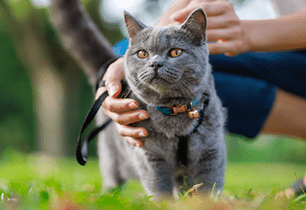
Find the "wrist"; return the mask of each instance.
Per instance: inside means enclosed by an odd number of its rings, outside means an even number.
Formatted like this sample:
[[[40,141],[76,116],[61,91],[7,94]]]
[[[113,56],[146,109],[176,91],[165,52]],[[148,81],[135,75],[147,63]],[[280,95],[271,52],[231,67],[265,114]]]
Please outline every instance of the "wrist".
[[[241,26],[243,31],[244,47],[245,50],[243,51],[247,52],[258,51],[258,43],[256,43],[256,39],[255,40],[254,37],[254,33],[253,29],[257,26],[254,26],[253,21],[241,21]],[[255,39],[256,37],[256,35],[255,34]]]

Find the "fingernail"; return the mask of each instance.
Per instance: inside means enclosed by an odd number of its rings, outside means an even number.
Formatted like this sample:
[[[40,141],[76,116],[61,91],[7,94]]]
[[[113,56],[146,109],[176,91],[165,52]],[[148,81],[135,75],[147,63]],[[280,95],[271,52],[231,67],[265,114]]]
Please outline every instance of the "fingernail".
[[[110,88],[109,92],[110,96],[113,96],[118,90],[116,86],[114,85]]]
[[[142,112],[139,116],[140,119],[142,120],[147,119],[147,115],[146,117]]]
[[[133,102],[129,104],[129,107],[132,109],[136,109],[138,107],[136,103]]]
[[[139,132],[138,136],[139,134],[139,137],[143,137],[147,136],[143,133],[145,132]]]

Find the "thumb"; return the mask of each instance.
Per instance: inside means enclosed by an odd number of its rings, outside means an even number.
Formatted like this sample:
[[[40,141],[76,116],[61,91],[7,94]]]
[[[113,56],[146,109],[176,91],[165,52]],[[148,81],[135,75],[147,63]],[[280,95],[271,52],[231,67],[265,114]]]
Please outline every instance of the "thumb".
[[[95,98],[96,99],[98,99],[100,96],[102,94],[107,90],[110,96],[115,97],[117,97],[120,93],[122,88],[121,86],[121,82],[124,78],[124,71],[123,58],[119,58],[109,66],[102,80],[106,81],[105,82],[105,87],[99,87],[96,93]]]
[[[104,79],[106,84],[106,88],[110,96],[115,97],[117,97],[120,93],[122,88],[121,83],[121,82],[124,78],[124,69],[123,58],[119,58],[119,59],[110,65],[105,74],[103,79]]]

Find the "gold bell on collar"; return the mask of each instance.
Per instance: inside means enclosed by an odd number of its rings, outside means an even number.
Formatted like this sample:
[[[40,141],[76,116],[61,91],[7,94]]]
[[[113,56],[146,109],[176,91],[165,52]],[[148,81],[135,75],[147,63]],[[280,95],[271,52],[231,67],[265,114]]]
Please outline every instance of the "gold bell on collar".
[[[193,119],[197,119],[199,117],[199,113],[198,110],[193,110],[188,112],[188,117],[193,120]]]

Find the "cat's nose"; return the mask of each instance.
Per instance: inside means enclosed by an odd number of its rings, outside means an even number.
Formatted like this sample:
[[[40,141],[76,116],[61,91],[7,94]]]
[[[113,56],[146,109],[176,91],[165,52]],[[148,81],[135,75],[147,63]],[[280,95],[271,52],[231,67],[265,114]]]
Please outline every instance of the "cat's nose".
[[[163,65],[163,60],[161,56],[159,55],[155,55],[152,60],[151,63],[150,67],[153,67],[155,72],[157,73],[158,69],[162,67]]]
[[[163,64],[159,63],[154,63],[154,62],[149,66],[152,67],[153,67],[155,72],[157,72],[159,68],[163,66]]]

